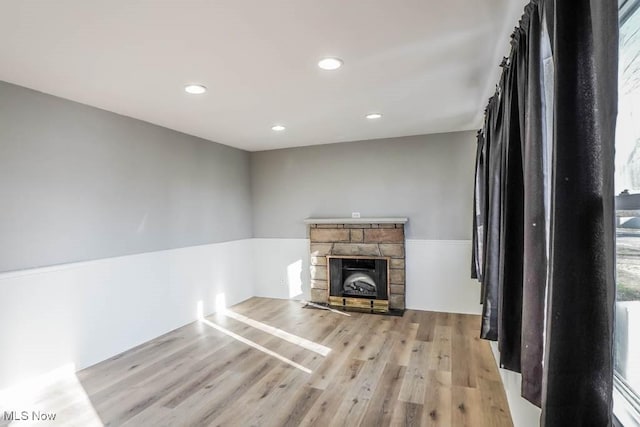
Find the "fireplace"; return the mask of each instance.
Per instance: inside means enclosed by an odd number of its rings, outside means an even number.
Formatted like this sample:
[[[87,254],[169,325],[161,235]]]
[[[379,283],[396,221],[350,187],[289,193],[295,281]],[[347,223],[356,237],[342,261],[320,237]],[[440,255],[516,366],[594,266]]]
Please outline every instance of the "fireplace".
[[[346,309],[351,308],[364,310],[378,313],[401,314],[405,308],[405,225],[409,219],[399,218],[309,218],[305,220],[309,227],[310,253],[310,296],[312,302]]]

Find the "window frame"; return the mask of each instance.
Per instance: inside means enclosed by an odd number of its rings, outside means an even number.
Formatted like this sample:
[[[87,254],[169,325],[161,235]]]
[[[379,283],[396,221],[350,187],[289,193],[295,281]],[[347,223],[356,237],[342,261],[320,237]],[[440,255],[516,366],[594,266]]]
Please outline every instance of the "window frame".
[[[613,389],[613,396],[614,406],[613,410],[614,420],[614,425],[618,427],[623,427],[640,426],[640,395],[636,391],[631,389],[625,379],[618,374],[614,368]],[[630,17],[640,9],[640,0],[619,0],[619,24],[621,28]]]

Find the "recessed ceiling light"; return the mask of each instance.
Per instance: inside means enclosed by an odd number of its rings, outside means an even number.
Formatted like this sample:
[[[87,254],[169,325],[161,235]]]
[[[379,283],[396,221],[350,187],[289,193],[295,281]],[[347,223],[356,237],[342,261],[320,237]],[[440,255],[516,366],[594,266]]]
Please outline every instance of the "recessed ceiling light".
[[[382,117],[382,114],[380,113],[370,113],[365,116],[366,118],[371,120],[378,119]]]
[[[281,125],[273,125],[271,129],[278,132],[283,131],[286,129],[285,126]]]
[[[343,65],[343,61],[342,60],[338,58],[329,57],[323,59],[318,62],[318,65],[321,69],[326,70],[335,70],[339,68]]]
[[[193,94],[201,94],[206,93],[207,89],[204,85],[196,84],[188,84],[190,85],[186,85],[184,89],[186,93]]]

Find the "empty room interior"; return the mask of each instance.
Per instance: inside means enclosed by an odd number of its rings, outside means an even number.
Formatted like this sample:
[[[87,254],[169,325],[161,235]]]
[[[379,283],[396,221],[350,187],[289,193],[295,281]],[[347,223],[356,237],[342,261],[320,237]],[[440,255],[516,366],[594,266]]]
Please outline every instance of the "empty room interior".
[[[0,0],[0,426],[43,425],[88,426],[402,426],[640,426],[640,0],[451,0],[95,1]]]

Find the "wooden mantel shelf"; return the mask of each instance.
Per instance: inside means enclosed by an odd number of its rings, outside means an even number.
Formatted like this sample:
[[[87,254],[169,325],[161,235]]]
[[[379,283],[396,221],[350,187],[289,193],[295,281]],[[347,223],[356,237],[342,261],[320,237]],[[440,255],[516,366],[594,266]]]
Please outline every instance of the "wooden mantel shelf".
[[[404,217],[395,217],[373,218],[368,218],[362,217],[364,218],[306,218],[304,221],[305,224],[381,224],[385,223],[390,224],[404,224],[408,222],[408,218]]]

